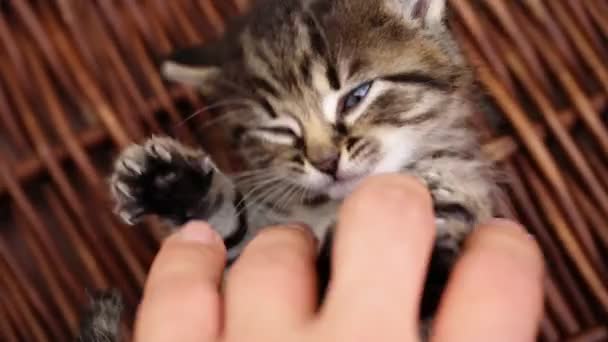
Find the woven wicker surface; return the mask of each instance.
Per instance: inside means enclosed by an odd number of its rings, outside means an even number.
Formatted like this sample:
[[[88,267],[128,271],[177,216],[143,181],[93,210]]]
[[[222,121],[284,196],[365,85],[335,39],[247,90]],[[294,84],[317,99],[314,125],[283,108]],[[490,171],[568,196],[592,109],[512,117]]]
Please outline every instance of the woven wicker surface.
[[[167,132],[186,142],[200,141],[221,156],[214,139],[200,140],[205,112],[187,124],[179,124],[204,104],[192,91],[161,81],[157,67],[158,59],[177,47],[201,43],[221,33],[226,19],[246,10],[248,1],[212,0],[37,0],[0,0],[0,211],[0,341],[66,341],[77,328],[79,309],[87,302],[86,288],[118,287],[125,293],[128,305],[134,308],[151,259],[165,231],[158,222],[150,221],[133,230],[122,225],[113,217],[105,180],[112,158],[121,148],[152,133]],[[450,2],[455,13],[453,26],[488,95],[490,105],[485,110],[497,113],[500,119],[490,122],[477,115],[486,153],[502,165],[510,181],[507,189],[518,216],[538,238],[547,258],[546,313],[540,338],[547,341],[608,341],[608,227],[608,133],[605,122],[608,111],[608,3],[604,0],[455,0]]]

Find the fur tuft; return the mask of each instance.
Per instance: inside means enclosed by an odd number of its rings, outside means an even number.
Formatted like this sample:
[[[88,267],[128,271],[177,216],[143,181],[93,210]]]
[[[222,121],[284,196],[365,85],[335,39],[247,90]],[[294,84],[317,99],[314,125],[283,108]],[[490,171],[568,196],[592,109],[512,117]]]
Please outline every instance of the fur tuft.
[[[120,324],[123,307],[122,298],[117,290],[110,290],[106,291],[102,291],[90,294],[91,303],[81,323],[79,335],[76,341],[81,342],[116,342],[120,341]]]

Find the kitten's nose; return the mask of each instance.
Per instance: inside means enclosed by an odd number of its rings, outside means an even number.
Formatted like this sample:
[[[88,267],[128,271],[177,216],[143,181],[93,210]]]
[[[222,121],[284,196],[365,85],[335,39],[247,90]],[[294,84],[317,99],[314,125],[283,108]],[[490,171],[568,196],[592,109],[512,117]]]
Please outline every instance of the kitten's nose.
[[[337,172],[340,157],[340,153],[333,153],[318,160],[311,160],[311,164],[320,171],[327,174],[335,177]]]

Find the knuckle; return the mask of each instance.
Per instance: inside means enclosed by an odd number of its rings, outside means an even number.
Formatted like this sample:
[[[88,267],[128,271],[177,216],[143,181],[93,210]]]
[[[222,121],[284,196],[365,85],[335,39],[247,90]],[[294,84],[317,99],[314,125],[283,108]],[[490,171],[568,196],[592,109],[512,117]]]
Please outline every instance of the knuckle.
[[[208,223],[204,221],[199,221],[193,222],[195,221],[191,221],[182,226],[181,230],[191,229],[193,227],[198,227],[196,228],[197,230],[204,229],[213,230],[213,227]]]
[[[310,254],[300,250],[295,250],[285,246],[281,246],[268,251],[260,253],[259,260],[263,266],[267,268],[269,272],[276,273],[278,272],[292,274],[290,273],[296,272],[301,269],[305,262],[309,260]]]
[[[225,263],[226,254],[223,249],[209,246],[202,246],[199,244],[194,244],[177,239],[168,239],[163,245],[152,266],[152,272],[156,275],[170,278],[174,276],[184,275],[185,276],[205,274],[209,275],[217,270],[222,269]]]
[[[275,249],[278,251],[282,250],[283,245],[296,250],[300,250],[303,248],[308,248],[314,240],[313,236],[309,229],[293,226],[277,226],[266,228],[261,231],[258,235],[250,244],[250,249]]]
[[[256,283],[264,283],[270,279],[275,281],[283,279],[294,279],[305,269],[305,265],[297,253],[293,253],[284,248],[285,253],[276,253],[278,250],[270,251],[263,251],[241,256],[231,268],[228,272],[228,286],[236,286],[233,284],[247,284],[254,287]]]
[[[477,230],[468,243],[469,246],[473,245],[473,248],[479,248],[484,250],[487,255],[492,255],[496,258],[503,258],[512,263],[517,263],[531,267],[542,267],[544,258],[538,242],[520,226],[514,222],[500,227],[492,226],[487,226]]]
[[[421,203],[426,204],[430,203],[430,194],[426,187],[417,179],[412,177],[401,175],[383,175],[385,176],[372,177],[361,186],[360,191],[365,196],[376,198],[385,201],[391,201],[397,203]]]
[[[196,303],[205,306],[210,306],[219,304],[219,299],[216,287],[208,282],[200,281],[197,279],[182,277],[178,276],[163,282],[157,282],[154,284],[148,284],[144,294],[146,298],[154,297],[156,301],[166,301],[168,304],[163,306],[166,308],[171,305],[182,305],[185,303]],[[175,294],[178,294],[177,299]]]
[[[204,305],[213,301],[217,300],[217,290],[208,283],[204,282],[197,282],[187,279],[187,281],[179,282],[173,284],[177,287],[174,289],[179,291],[176,293],[178,293],[185,298],[188,298],[194,302]]]
[[[348,199],[345,206],[352,210],[357,211],[362,208],[367,208],[371,205],[381,207],[383,212],[388,212],[397,214],[401,217],[406,217],[409,219],[416,219],[432,216],[432,202],[430,193],[421,182],[414,178],[403,176],[381,176],[373,180],[365,183],[354,196]]]
[[[310,233],[300,229],[272,228],[266,228],[265,231],[255,238],[245,250],[233,268],[244,268],[272,270],[272,272],[282,271],[287,272],[292,272],[298,269],[314,257],[314,250]]]

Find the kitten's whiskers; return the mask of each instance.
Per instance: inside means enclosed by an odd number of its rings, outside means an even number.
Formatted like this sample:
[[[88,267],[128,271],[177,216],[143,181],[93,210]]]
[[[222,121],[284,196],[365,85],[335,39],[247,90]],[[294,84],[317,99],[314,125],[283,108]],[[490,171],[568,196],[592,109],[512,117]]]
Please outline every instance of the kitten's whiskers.
[[[247,106],[247,100],[242,100],[236,99],[238,100],[232,100],[220,101],[210,105],[204,107],[197,110],[192,114],[179,123],[175,125],[175,128],[179,128],[192,119],[204,112],[212,109],[229,107],[234,105]]]

